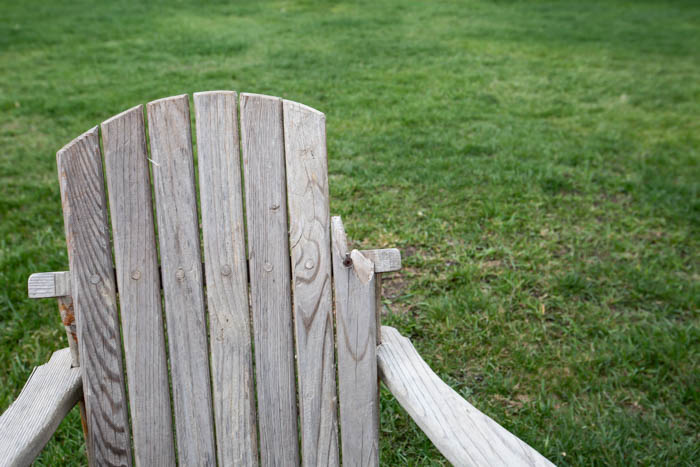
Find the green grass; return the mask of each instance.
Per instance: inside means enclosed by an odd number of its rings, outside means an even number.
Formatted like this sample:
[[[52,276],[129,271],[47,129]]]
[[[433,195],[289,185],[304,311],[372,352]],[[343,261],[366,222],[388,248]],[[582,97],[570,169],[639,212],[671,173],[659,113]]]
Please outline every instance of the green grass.
[[[332,213],[343,215],[349,235],[362,247],[398,247],[403,251],[405,270],[387,281],[384,321],[409,336],[434,370],[474,404],[558,464],[691,465],[700,457],[700,196],[700,52],[700,5],[694,1],[490,1],[410,2],[379,0],[369,2],[175,3],[145,5],[140,2],[1,2],[0,44],[0,411],[16,397],[32,368],[66,343],[54,302],[26,299],[26,278],[31,272],[66,269],[67,263],[54,154],[65,142],[123,109],[160,97],[201,90],[229,89],[278,95],[314,106],[327,114]],[[381,460],[386,465],[440,465],[446,462],[386,391],[382,391]],[[40,465],[73,465],[85,462],[79,419],[74,410],[38,460]]]

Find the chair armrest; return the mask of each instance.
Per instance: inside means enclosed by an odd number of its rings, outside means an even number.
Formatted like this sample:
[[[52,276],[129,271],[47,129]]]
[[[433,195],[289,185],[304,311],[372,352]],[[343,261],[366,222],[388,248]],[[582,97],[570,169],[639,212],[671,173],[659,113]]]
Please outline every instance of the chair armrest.
[[[18,397],[0,417],[0,466],[28,466],[33,462],[55,431],[61,421],[82,396],[82,381],[79,367],[71,368],[71,356],[69,348],[54,352],[48,363],[35,368]]]
[[[382,342],[377,349],[378,368],[381,379],[401,405],[445,457],[455,466],[491,465],[526,466],[549,466],[553,464],[532,448],[467,402],[436,375],[419,355],[409,340],[401,335],[394,327],[382,326]]]

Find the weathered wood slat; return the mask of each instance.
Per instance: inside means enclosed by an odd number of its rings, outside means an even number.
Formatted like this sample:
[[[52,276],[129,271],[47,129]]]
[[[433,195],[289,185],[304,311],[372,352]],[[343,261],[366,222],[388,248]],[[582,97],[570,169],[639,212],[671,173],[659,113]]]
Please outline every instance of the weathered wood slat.
[[[214,412],[219,465],[257,465],[257,436],[255,422],[255,398],[253,384],[253,369],[248,299],[247,277],[237,114],[236,92],[210,92],[195,94],[196,123],[201,206],[209,323]]]
[[[48,363],[35,368],[18,397],[0,417],[0,465],[4,467],[17,466],[28,466],[32,463],[49,440],[62,420],[80,399],[82,387],[80,369],[70,367],[72,359],[69,348],[54,352]]]
[[[58,297],[70,295],[70,274],[67,270],[62,272],[44,272],[31,274],[28,280],[28,294],[29,298],[45,298]]]
[[[128,423],[119,326],[115,290],[115,283],[107,219],[102,160],[99,145],[97,128],[93,128],[60,150],[57,155],[60,186],[71,275],[72,296],[77,320],[78,340],[87,417],[90,428],[86,442],[94,465],[131,465],[130,429]]]
[[[399,271],[402,267],[400,250],[394,248],[390,248],[386,249],[381,249],[361,250],[362,255],[374,264],[374,273],[383,273]]]
[[[304,465],[337,465],[339,461],[333,327],[331,287],[330,222],[325,127],[325,115],[302,104],[283,100],[284,134],[288,200],[296,341],[302,447],[302,461]]]
[[[135,465],[174,465],[175,457],[167,364],[162,316],[160,286],[151,194],[151,186],[148,167],[143,109],[141,105],[124,112],[102,123],[102,137],[112,228],[128,384]]]
[[[382,380],[399,402],[445,457],[456,466],[506,465],[511,466],[549,466],[553,464],[524,442],[467,402],[437,376],[419,355],[409,340],[392,327],[382,326],[382,343],[377,350],[378,365]]]
[[[190,125],[189,100],[187,94],[150,102],[147,107],[150,142],[162,271],[162,280],[171,368],[175,427],[179,462],[183,465],[215,465],[216,459],[210,385],[210,378],[198,222]]]
[[[350,254],[351,263],[346,259],[347,245],[342,222],[339,217],[333,217],[332,221],[333,271],[335,290],[336,334],[338,361],[338,387],[340,406],[341,441],[343,466],[378,466],[379,409],[376,352],[375,281],[374,264],[355,249]]]
[[[251,296],[254,334],[258,419],[260,438],[260,459],[263,466],[299,465],[296,394],[295,384],[289,252],[288,242],[282,116],[282,103],[279,98],[241,93],[241,143],[244,165]]]

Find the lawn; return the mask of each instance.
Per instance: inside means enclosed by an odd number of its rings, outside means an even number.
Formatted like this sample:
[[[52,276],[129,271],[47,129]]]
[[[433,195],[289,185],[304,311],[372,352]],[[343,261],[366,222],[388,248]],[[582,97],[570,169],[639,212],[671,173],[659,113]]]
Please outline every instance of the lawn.
[[[67,344],[54,300],[31,301],[26,298],[26,278],[31,273],[68,268],[54,153],[75,136],[124,109],[160,97],[203,90],[226,89],[277,95],[310,105],[326,113],[332,214],[340,214],[357,247],[398,247],[403,252],[405,270],[386,280],[383,320],[411,338],[430,366],[462,395],[557,464],[693,465],[700,456],[700,5],[695,1],[405,1],[229,3],[60,2],[0,0],[0,412],[17,396],[33,367]],[[384,465],[443,465],[445,461],[386,391],[382,391],[381,458]],[[85,462],[79,416],[74,409],[42,454],[37,465],[78,465]]]

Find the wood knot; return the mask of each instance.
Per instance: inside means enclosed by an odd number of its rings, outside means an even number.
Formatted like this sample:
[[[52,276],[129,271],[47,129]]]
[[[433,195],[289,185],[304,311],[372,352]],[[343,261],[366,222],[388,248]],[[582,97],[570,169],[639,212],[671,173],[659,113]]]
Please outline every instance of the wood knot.
[[[271,272],[273,268],[273,266],[271,263],[267,262],[265,262],[263,266],[263,269],[267,272]]]
[[[136,269],[131,272],[131,278],[134,280],[138,280],[141,278],[141,274],[140,270]]]
[[[97,274],[93,274],[90,278],[90,281],[91,283],[96,285],[97,284],[100,282],[100,279],[98,275]]]
[[[313,269],[314,265],[314,261],[310,259],[305,262],[305,268],[311,270],[309,269]]]
[[[353,263],[350,252],[347,252],[344,259],[343,260],[343,266],[347,267],[351,267]]]
[[[221,270],[221,274],[224,276],[230,276],[232,272],[231,267],[227,264],[226,264],[222,266]]]
[[[176,271],[175,275],[177,279],[177,280],[181,281],[184,280],[185,274],[184,269],[182,268],[178,268]]]

